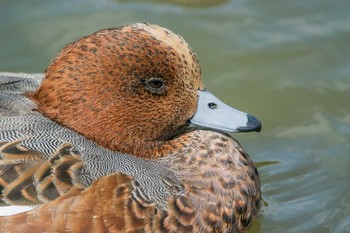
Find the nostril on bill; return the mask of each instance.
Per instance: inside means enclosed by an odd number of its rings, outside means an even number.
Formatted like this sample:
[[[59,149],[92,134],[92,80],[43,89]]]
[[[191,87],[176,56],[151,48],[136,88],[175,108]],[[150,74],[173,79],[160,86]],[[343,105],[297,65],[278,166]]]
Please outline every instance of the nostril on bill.
[[[211,109],[217,109],[218,107],[216,103],[210,102],[209,104],[208,102],[208,107]]]

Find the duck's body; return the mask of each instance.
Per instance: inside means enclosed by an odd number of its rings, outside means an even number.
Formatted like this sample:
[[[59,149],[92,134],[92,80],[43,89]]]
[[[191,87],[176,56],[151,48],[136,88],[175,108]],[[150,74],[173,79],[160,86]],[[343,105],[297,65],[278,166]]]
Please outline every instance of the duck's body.
[[[221,129],[220,122],[212,124],[199,116],[199,106],[202,100],[213,101],[212,97],[204,89],[195,55],[181,38],[167,30],[153,25],[140,24],[100,32],[69,45],[52,62],[45,75],[33,75],[4,73],[0,75],[0,189],[3,201],[8,204],[46,204],[29,212],[14,216],[0,218],[0,232],[125,232],[137,230],[152,232],[238,232],[245,229],[257,214],[260,198],[260,186],[258,174],[249,157],[235,140],[223,133],[188,126],[188,120],[193,119],[193,123]],[[249,116],[245,122],[224,126],[243,131],[258,130],[260,125],[251,126],[253,117]],[[102,57],[115,55],[119,51],[120,62],[114,62]],[[117,50],[107,37],[112,34],[113,41],[118,44]],[[137,56],[130,53],[129,48],[137,49]],[[95,67],[95,72],[88,71],[89,63]],[[126,61],[137,62],[125,68]],[[160,40],[168,38],[163,46]],[[81,51],[90,51],[85,57]],[[247,116],[239,112],[239,118]],[[178,58],[179,62],[170,63]],[[151,63],[144,61],[151,58]]]

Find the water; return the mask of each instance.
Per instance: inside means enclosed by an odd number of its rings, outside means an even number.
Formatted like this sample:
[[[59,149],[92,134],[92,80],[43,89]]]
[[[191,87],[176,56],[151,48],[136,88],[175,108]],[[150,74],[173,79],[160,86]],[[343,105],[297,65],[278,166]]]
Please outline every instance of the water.
[[[263,123],[263,131],[259,134],[241,134],[235,135],[259,166],[264,202],[261,215],[249,232],[318,232],[350,232],[350,65],[350,0],[300,0],[288,1],[268,0],[264,1],[254,0],[211,0],[201,1],[197,0],[147,1],[106,0],[42,1],[37,0],[16,2],[8,0],[0,0],[0,70],[18,72],[42,72],[50,60],[65,44],[102,28],[137,22],[151,22],[167,27],[183,36],[197,53],[200,58],[204,79],[209,90],[229,104],[259,117]]]

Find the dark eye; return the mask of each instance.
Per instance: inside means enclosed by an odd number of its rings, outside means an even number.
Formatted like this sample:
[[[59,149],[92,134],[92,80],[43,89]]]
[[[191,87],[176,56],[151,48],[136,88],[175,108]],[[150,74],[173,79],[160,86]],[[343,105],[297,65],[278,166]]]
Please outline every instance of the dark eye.
[[[160,94],[162,94],[165,90],[165,83],[163,79],[159,78],[151,78],[145,82],[146,86],[146,89],[153,93]]]
[[[162,80],[154,79],[155,80],[151,80],[147,82],[147,84],[150,88],[154,88],[157,89],[161,88],[164,84]]]

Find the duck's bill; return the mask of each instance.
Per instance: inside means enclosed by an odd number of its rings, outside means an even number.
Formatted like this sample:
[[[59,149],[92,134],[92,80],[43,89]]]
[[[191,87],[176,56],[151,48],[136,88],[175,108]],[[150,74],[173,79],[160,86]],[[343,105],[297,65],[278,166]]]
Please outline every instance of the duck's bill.
[[[227,105],[221,101],[208,91],[204,90],[205,91],[198,91],[199,96],[197,110],[194,116],[190,120],[191,123],[195,125],[230,132],[246,132],[255,131],[260,132],[262,127],[261,123],[258,119],[251,115],[233,108]]]

